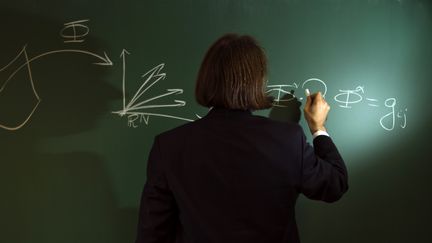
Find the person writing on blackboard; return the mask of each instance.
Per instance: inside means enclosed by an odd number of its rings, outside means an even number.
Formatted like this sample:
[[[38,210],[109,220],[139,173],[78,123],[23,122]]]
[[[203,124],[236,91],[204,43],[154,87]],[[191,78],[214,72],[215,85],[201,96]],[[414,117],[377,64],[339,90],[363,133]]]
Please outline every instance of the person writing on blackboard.
[[[330,108],[320,93],[309,95],[304,108],[304,115],[313,136],[313,147],[307,143],[303,130],[297,123],[275,121],[265,117],[253,115],[252,111],[269,108],[273,105],[265,92],[267,65],[265,52],[252,37],[227,34],[216,41],[207,52],[198,73],[195,92],[198,103],[206,107],[213,108],[203,118],[163,133],[156,136],[148,159],[147,170],[147,179],[142,193],[137,231],[136,243],[284,243],[300,241],[295,219],[295,204],[300,193],[311,199],[332,202],[337,201],[348,189],[346,168],[344,162],[332,140],[326,132],[325,123]]]

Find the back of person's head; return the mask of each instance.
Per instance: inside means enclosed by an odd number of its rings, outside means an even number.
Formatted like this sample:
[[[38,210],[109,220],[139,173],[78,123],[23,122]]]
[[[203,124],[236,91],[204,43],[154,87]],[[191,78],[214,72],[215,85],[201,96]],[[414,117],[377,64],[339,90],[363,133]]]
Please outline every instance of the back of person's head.
[[[226,34],[220,38],[210,47],[205,56],[198,73],[195,92],[196,98],[198,103],[206,107],[222,107],[230,109],[253,110],[265,109],[271,107],[271,98],[267,97],[265,91],[265,83],[267,72],[267,59],[264,51],[253,37],[245,35],[240,36],[235,34]]]

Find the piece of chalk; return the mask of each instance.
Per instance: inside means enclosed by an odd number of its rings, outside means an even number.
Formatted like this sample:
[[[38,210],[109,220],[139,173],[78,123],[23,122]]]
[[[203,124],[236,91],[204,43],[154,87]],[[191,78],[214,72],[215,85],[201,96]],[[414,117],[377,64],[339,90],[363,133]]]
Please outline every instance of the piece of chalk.
[[[310,96],[310,92],[309,89],[305,89],[305,92],[306,96]]]

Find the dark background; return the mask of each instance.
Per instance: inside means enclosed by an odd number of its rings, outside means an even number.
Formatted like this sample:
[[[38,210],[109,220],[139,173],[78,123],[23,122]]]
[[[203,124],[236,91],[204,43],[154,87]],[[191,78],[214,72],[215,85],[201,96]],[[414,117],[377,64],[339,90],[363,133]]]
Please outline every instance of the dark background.
[[[332,107],[328,120],[328,130],[346,161],[350,178],[350,190],[339,202],[332,204],[310,201],[301,197],[297,206],[297,216],[302,242],[429,242],[432,195],[430,176],[431,166],[429,134],[432,114],[429,97],[432,74],[432,4],[425,0],[282,0],[260,1],[255,0],[181,1],[20,1],[0,3],[0,125],[12,127],[22,123],[38,103],[35,111],[21,129],[11,131],[0,127],[0,242],[37,243],[77,242],[84,243],[133,242],[140,194],[145,181],[146,161],[154,136],[186,122],[178,119],[150,116],[148,123],[135,121],[136,128],[128,127],[128,117],[111,113],[122,109],[122,50],[126,48],[126,103],[146,79],[141,76],[160,63],[165,63],[166,78],[151,87],[140,99],[144,100],[165,93],[167,89],[184,89],[182,94],[168,96],[149,104],[173,104],[174,99],[186,102],[185,107],[148,108],[142,111],[175,116],[193,120],[206,114],[207,110],[197,105],[193,97],[195,77],[203,56],[209,45],[224,33],[231,32],[254,35],[266,50],[269,60],[269,85],[292,85],[285,88],[277,107],[256,113],[280,120],[298,121],[308,131],[301,114],[305,88],[324,92],[324,87],[318,81],[304,82],[312,78],[321,79],[327,86],[326,98]],[[83,23],[90,30],[81,43],[65,43],[61,33],[66,23],[78,20],[89,20]],[[102,56],[106,53],[113,62],[112,66],[95,65],[102,60],[94,56],[70,51],[43,56],[26,65],[25,55],[21,51],[25,47],[28,59],[55,50],[83,50]],[[392,111],[384,102],[390,98],[396,98],[394,128],[389,132],[380,125],[380,119]],[[359,94],[363,100],[346,107],[334,97],[346,99],[346,90]],[[384,121],[385,128],[392,125],[389,115]],[[31,79],[40,99],[39,103],[32,89]],[[352,94],[349,101],[355,101],[358,96]],[[77,33],[85,32],[84,28],[77,28]],[[401,127],[406,115],[406,128]],[[363,86],[363,92],[355,89]]]

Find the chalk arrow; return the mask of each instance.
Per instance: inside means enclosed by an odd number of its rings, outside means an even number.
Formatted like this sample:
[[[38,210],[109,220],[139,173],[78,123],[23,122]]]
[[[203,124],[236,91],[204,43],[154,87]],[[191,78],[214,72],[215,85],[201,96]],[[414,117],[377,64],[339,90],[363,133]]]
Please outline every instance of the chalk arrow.
[[[120,55],[120,58],[122,58],[123,67],[122,76],[122,83],[123,101],[123,110],[127,109],[126,108],[126,97],[125,88],[126,70],[126,54],[131,54],[125,49],[123,49]]]
[[[0,87],[0,94],[4,90],[11,79],[23,68],[27,68],[29,76],[30,83],[34,94],[37,99],[37,102],[33,109],[24,121],[20,124],[16,126],[7,126],[0,123],[0,128],[8,130],[18,130],[27,123],[35,111],[41,99],[39,97],[35,88],[30,67],[30,63],[38,59],[49,55],[61,53],[76,53],[88,55],[98,58],[102,62],[97,62],[93,64],[107,66],[112,66],[113,64],[105,51],[102,56],[89,51],[73,49],[69,49],[55,50],[43,53],[32,58],[28,58],[26,50],[27,45],[25,45],[16,57],[6,65],[4,67],[0,68],[0,72],[2,72],[9,68],[12,64],[16,62],[21,55],[24,55],[26,59],[24,63],[15,70],[12,73]]]
[[[97,62],[92,64],[107,66],[112,66],[113,64],[109,57],[107,55],[105,51],[104,53],[104,57],[101,56],[97,54],[93,53],[89,51],[74,49],[64,49],[62,50],[56,50],[43,53],[30,59],[29,62],[31,62],[37,59],[45,56],[54,54],[59,53],[79,53],[88,55],[93,56],[101,60],[103,62]]]
[[[120,55],[121,58],[125,57],[126,53],[127,54],[129,55],[130,53],[125,49],[123,49]]]
[[[112,66],[113,64],[112,62],[107,55],[105,51],[104,54],[105,58],[101,58],[104,62],[99,63],[95,63],[93,64],[107,66]]]

